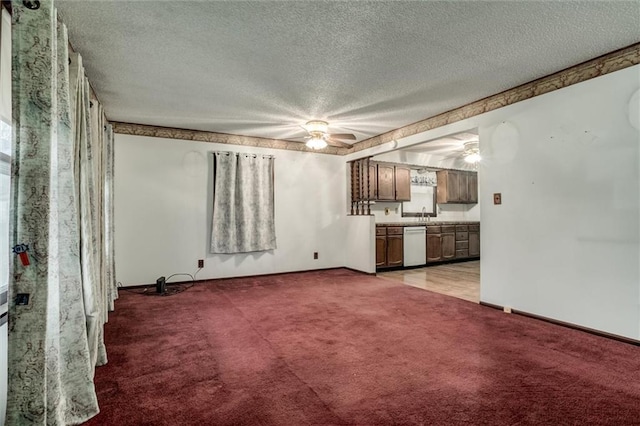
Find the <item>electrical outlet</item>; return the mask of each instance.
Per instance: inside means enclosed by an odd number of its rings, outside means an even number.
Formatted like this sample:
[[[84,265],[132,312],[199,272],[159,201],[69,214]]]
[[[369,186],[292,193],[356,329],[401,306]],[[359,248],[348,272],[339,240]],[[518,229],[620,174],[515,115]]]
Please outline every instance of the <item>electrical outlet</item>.
[[[16,296],[15,300],[15,304],[18,305],[28,305],[29,303],[30,294],[26,293],[18,293]]]
[[[318,258],[318,252],[314,252],[313,256],[314,260],[317,260]]]
[[[495,193],[493,194],[494,204],[496,205],[500,205],[501,203],[501,193]]]
[[[511,307],[505,306],[503,309],[504,312],[507,313],[512,313],[512,311]]]
[[[203,268],[204,266],[204,259],[199,259],[198,262],[198,268]]]

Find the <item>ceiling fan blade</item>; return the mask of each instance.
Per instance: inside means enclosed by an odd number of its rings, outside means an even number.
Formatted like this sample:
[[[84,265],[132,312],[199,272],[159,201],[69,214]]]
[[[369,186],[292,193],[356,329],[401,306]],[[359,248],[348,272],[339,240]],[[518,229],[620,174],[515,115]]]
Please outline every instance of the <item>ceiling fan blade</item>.
[[[333,133],[329,134],[329,137],[334,139],[351,140],[356,140],[356,136],[353,134],[342,133],[340,134]]]
[[[350,149],[353,148],[353,145],[343,142],[335,140],[331,137],[329,137],[324,140],[328,143],[327,144],[335,147],[346,148]]]
[[[457,152],[446,156],[443,156],[442,159],[460,158],[463,158],[463,154],[461,152]]]

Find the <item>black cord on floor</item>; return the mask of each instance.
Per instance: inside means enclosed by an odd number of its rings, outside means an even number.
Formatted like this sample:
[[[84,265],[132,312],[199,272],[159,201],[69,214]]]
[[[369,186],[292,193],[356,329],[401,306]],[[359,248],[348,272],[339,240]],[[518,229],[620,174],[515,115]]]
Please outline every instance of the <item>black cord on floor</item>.
[[[172,296],[183,292],[194,286],[195,282],[195,278],[197,274],[202,268],[199,268],[193,275],[188,273],[176,273],[169,276],[165,279],[165,292],[161,293],[156,293],[156,286],[154,285],[147,286],[143,288],[130,289],[123,287],[121,282],[117,282],[117,289],[140,295],[153,296]],[[168,283],[167,281],[175,276],[189,276],[191,279],[191,283]]]

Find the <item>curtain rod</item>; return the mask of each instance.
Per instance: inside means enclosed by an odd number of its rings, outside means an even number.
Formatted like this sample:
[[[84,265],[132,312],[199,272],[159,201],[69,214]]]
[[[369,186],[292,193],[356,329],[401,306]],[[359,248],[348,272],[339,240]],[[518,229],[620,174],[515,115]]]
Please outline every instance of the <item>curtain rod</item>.
[[[243,155],[248,157],[250,156],[256,159],[259,155],[263,158],[271,158],[275,159],[275,156],[266,154],[260,154],[242,153],[230,151],[214,151],[211,153],[218,155]]]

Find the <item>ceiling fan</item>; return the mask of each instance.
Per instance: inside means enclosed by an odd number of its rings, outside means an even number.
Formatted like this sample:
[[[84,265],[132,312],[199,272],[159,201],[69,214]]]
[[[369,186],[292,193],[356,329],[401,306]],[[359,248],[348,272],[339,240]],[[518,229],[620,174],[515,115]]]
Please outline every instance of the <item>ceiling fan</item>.
[[[477,164],[481,159],[479,151],[479,142],[476,140],[465,141],[460,150],[455,151],[455,154],[445,157],[446,158],[463,158],[465,162],[472,164]]]
[[[320,120],[310,120],[302,127],[308,132],[308,136],[305,137],[306,141],[306,146],[312,149],[322,149],[329,145],[344,148],[352,148],[352,145],[341,141],[342,140],[356,140],[355,135],[343,133],[339,134],[331,133],[333,134],[328,133],[328,122]]]

